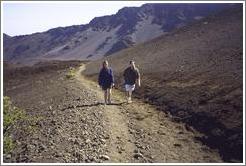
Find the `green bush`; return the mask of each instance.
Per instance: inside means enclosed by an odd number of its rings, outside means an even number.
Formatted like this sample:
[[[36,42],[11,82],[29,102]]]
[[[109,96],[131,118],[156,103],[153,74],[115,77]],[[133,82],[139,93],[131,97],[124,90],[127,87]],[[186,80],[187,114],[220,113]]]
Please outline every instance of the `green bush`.
[[[9,136],[4,136],[3,141],[3,145],[4,145],[3,149],[3,153],[6,154],[7,154],[11,153],[15,146],[15,145],[12,138]]]
[[[70,68],[66,75],[66,78],[69,79],[76,77],[75,76],[75,68]]]
[[[11,136],[17,131],[18,131],[26,135],[27,134],[29,134],[33,132],[37,129],[37,121],[41,120],[41,118],[35,117],[31,117],[26,114],[25,111],[12,105],[10,98],[6,96],[4,96],[3,101],[3,148],[4,154],[7,154],[12,152],[15,147],[15,141]]]
[[[25,118],[26,116],[23,110],[20,109],[14,106],[13,107],[9,97],[5,96],[4,95],[4,99],[3,104],[4,104],[3,115],[3,125],[4,133],[8,131],[9,129],[15,125],[17,121]]]

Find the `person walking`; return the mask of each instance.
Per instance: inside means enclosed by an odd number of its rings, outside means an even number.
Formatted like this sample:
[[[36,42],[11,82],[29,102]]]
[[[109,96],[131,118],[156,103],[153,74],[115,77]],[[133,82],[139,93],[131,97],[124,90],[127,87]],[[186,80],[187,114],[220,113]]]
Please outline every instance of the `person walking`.
[[[111,104],[111,89],[113,88],[114,84],[114,78],[112,69],[109,66],[108,61],[105,60],[102,65],[102,67],[99,74],[98,81],[99,86],[101,87],[104,92],[104,97],[105,105],[107,104]]]
[[[123,77],[124,75],[125,87],[126,93],[127,103],[132,103],[132,92],[133,92],[135,88],[135,84],[137,83],[139,87],[141,86],[140,79],[140,74],[138,69],[136,68],[135,63],[135,62],[131,60],[129,64],[130,64],[130,66],[124,70]]]

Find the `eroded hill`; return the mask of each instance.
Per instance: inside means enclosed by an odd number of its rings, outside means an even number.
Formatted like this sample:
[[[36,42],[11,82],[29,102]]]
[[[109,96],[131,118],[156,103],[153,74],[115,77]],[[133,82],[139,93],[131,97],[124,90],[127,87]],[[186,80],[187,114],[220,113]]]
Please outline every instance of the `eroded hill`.
[[[66,27],[60,27],[48,30],[48,31],[35,34],[10,37],[6,35],[3,36],[4,54],[4,60],[14,63],[31,64],[46,59],[51,60],[75,60],[98,59],[104,56],[107,56],[121,50],[149,40],[193,22],[212,14],[227,8],[230,8],[238,4],[217,4],[213,3],[207,4],[170,4],[160,3],[158,4],[146,4],[140,7],[127,7],[123,8],[113,15],[107,16],[97,17],[90,21],[90,23],[85,25],[77,25]]]

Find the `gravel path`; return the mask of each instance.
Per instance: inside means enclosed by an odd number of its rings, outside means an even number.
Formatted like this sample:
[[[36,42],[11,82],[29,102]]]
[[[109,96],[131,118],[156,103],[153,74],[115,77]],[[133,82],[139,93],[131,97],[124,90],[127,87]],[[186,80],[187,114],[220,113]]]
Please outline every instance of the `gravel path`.
[[[128,104],[125,102],[123,93],[115,90],[113,92],[113,104],[111,105],[103,106],[103,118],[106,123],[105,132],[106,130],[110,137],[109,142],[109,153],[107,154],[110,158],[109,162],[156,162],[160,163],[165,162],[222,162],[217,152],[208,148],[209,147],[204,146],[194,138],[202,136],[191,128],[181,123],[177,123],[172,121],[169,115],[166,114],[157,110],[152,106],[137,100],[133,104]],[[97,101],[103,101],[103,92],[98,88],[97,84],[85,78],[80,74],[84,70],[84,66],[81,66],[76,75],[77,80],[80,82],[81,86],[85,86],[86,91],[92,91],[97,97]]]
[[[74,79],[65,79],[65,71],[38,76],[23,80],[18,82],[18,85],[24,85],[13,89],[9,88],[5,93],[12,98],[14,104],[19,107],[25,109],[28,113],[43,118],[38,123],[39,129],[27,138],[18,137],[19,142],[16,149],[11,156],[5,156],[3,161],[8,162],[67,162],[71,163],[84,162],[97,162],[125,163],[152,162],[158,163],[169,162],[223,162],[220,157],[217,151],[208,148],[195,139],[201,135],[189,127],[182,123],[173,122],[168,114],[158,110],[154,107],[136,99],[132,104],[125,103],[124,97],[123,93],[113,89],[113,105],[102,105],[103,97],[103,93],[96,83],[85,78],[81,74],[85,67],[81,66],[77,71]],[[25,83],[31,84],[31,91],[29,86]]]

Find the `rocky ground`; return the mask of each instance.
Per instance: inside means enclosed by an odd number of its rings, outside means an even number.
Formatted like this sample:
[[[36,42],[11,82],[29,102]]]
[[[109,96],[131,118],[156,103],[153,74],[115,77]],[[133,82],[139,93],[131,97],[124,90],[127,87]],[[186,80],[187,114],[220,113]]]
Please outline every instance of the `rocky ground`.
[[[177,122],[181,121],[194,128],[205,135],[200,140],[205,144],[215,149],[219,149],[219,152],[225,162],[243,162],[243,116],[243,28],[243,8],[241,6],[207,17],[191,25],[183,27],[168,34],[135,46],[99,60],[87,64],[85,74],[92,79],[96,80],[103,61],[107,60],[114,73],[116,82],[116,88],[123,90],[123,72],[128,66],[130,60],[134,60],[140,72],[142,83],[141,88],[136,89],[134,96],[142,100],[154,105],[164,112],[169,112]]]
[[[185,123],[173,121],[169,114],[158,110],[153,106],[136,99],[132,104],[127,104],[122,93],[113,89],[113,104],[104,106],[102,103],[103,99],[103,93],[95,82],[89,80],[81,75],[82,67],[76,69],[75,75],[70,78],[65,77],[69,69],[65,67],[46,71],[50,67],[46,67],[43,72],[32,73],[31,75],[21,76],[21,71],[17,77],[4,76],[4,95],[10,97],[14,105],[23,109],[31,116],[39,117],[41,119],[37,123],[38,129],[28,136],[24,138],[20,135],[14,135],[16,146],[12,153],[4,155],[4,162],[36,162],[40,163],[55,162],[67,162],[71,163],[84,162],[94,162],[98,163],[103,162],[123,163],[156,162],[160,163],[185,162],[223,162],[216,149],[211,149],[198,140],[203,136]]]

